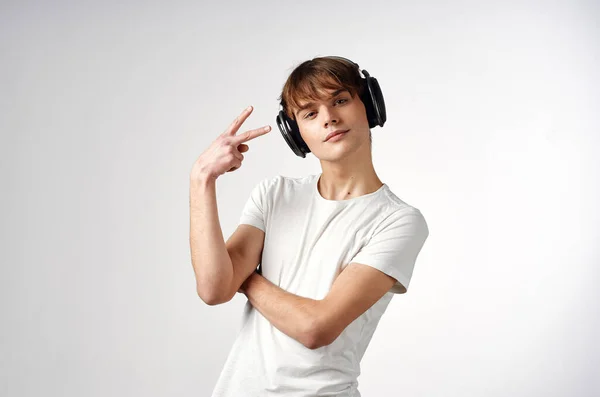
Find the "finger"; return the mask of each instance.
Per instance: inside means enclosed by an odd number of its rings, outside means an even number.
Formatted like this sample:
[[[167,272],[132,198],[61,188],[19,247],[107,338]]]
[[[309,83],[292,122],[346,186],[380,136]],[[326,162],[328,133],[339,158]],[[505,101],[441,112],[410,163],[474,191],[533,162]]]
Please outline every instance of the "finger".
[[[225,134],[226,135],[235,135],[235,134],[247,118],[252,112],[253,108],[254,107],[250,106],[245,109],[242,112],[239,116],[235,118],[228,128],[226,129]]]
[[[243,161],[244,157],[243,154],[242,154],[236,150],[234,150],[233,153],[234,157],[240,161]]]
[[[247,131],[234,137],[235,141],[238,145],[244,142],[246,142],[256,138],[267,133],[271,130],[271,127],[267,125],[263,127],[252,130]]]
[[[236,169],[240,168],[241,164],[239,165],[234,166],[227,171],[227,172],[231,172],[236,170]]]

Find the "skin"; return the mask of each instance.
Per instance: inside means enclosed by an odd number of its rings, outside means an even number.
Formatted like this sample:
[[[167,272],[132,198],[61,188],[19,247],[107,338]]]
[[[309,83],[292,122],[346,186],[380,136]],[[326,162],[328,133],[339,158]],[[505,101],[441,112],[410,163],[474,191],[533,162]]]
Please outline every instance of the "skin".
[[[322,99],[306,109],[294,112],[301,134],[311,151],[320,160],[322,171],[318,184],[318,188],[323,198],[330,200],[342,200],[361,196],[378,190],[383,184],[374,170],[369,135],[370,131],[364,105],[358,95],[353,96],[346,90],[332,98],[328,98],[337,90],[322,90]],[[335,142],[325,141],[326,136],[331,132],[338,129],[349,130],[342,139]],[[306,102],[299,104],[305,106]]]

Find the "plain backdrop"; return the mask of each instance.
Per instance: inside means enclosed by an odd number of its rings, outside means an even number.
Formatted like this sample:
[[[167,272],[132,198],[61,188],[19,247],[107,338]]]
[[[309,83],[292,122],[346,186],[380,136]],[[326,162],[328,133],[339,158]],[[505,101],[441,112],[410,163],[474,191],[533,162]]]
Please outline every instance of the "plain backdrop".
[[[218,211],[225,239],[233,233],[251,189],[264,178],[280,175],[298,177],[322,171],[313,154],[301,159],[288,148],[275,123],[279,94],[288,75],[301,61],[324,55],[348,56],[380,81],[389,117],[384,127],[372,128],[374,169],[397,196],[424,212],[431,233],[418,259],[408,293],[395,296],[383,317],[362,362],[359,389],[363,396],[524,396],[594,396],[599,394],[600,272],[600,185],[600,5],[593,1],[343,1],[304,1],[189,2],[51,2],[7,1],[0,3],[1,256],[0,392],[1,396],[209,396],[239,329],[245,297],[239,294],[228,304],[209,307],[197,296],[189,249],[189,175],[193,162],[248,104],[256,108],[239,132],[269,124],[273,131],[250,142],[242,168],[217,179]]]

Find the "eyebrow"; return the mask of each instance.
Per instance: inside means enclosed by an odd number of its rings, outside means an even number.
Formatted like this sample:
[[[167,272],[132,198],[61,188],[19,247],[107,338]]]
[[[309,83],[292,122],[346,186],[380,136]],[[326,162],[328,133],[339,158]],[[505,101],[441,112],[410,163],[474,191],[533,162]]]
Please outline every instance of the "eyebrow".
[[[300,113],[300,112],[314,105],[314,102],[310,102],[302,106],[297,110],[296,115],[297,117]],[[331,99],[335,97],[341,93],[349,90],[342,88],[333,92],[328,99]]]

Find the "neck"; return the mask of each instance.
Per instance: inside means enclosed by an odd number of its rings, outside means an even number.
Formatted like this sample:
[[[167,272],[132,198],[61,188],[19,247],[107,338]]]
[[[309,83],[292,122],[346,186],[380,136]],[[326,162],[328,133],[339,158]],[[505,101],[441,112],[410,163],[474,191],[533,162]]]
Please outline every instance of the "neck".
[[[384,184],[378,177],[373,167],[370,144],[367,143],[366,151],[334,161],[329,161],[321,160],[322,173],[317,184],[317,187],[322,197],[329,200],[343,200],[357,197],[377,191]]]

